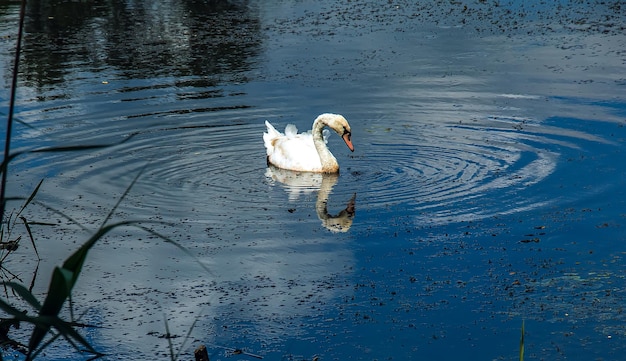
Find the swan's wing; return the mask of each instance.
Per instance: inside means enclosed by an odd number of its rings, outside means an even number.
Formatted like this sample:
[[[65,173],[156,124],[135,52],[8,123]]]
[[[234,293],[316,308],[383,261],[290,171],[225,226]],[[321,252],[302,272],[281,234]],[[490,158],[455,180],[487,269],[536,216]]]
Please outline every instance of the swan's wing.
[[[294,137],[296,136],[298,131],[296,126],[293,124],[288,124],[285,129],[285,135],[290,138]]]
[[[268,134],[272,137],[276,137],[284,135],[283,134],[277,130],[276,130],[274,126],[266,120],[265,122],[265,126],[266,124]]]
[[[263,137],[265,148],[266,146],[267,154],[269,155],[273,152],[275,140],[285,136],[281,132],[277,131],[268,121],[265,121],[265,124],[267,128],[267,133],[263,133]]]
[[[291,138],[286,137],[282,137],[275,140],[273,146],[273,151],[268,154],[268,159],[271,163],[280,168],[303,171],[316,171],[321,169],[321,162],[317,151],[313,143],[312,135],[304,133]]]

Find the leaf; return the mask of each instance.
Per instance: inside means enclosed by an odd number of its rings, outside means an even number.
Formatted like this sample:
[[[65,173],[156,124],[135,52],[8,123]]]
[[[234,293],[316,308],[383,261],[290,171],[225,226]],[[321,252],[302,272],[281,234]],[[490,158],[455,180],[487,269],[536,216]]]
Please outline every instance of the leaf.
[[[66,259],[62,266],[62,268],[69,270],[75,274],[73,281],[75,282],[82,268],[82,266],[87,256],[88,251],[92,248],[99,239],[115,228],[122,226],[135,224],[141,221],[126,220],[128,221],[122,221],[102,227],[93,235],[76,251]]]
[[[98,240],[111,230],[120,226],[136,223],[138,221],[123,221],[102,227],[83,244],[80,248],[67,258],[61,267],[55,267],[47,294],[39,313],[39,317],[48,317],[57,316],[66,300],[71,296],[71,291],[79,276],[87,256],[88,252]],[[42,324],[33,330],[29,343],[29,349],[31,352],[37,348],[45,336],[50,330],[50,325]]]
[[[28,316],[22,311],[5,302],[4,300],[0,299],[0,308],[5,312],[13,317],[13,319],[8,319],[0,322],[0,325],[2,325],[16,321],[24,321],[31,322],[32,318]]]
[[[74,328],[71,324],[57,318],[54,323],[55,327],[69,342],[70,338],[79,343],[88,350],[92,354],[102,355],[95,350]]]
[[[32,349],[29,350],[29,358],[33,359],[59,336],[63,336],[76,350],[81,351],[81,350],[76,343],[81,345],[90,353],[101,356],[103,355],[95,350],[74,328],[72,324],[62,320],[55,316],[40,316],[33,318],[33,322],[40,327],[47,328],[54,327],[58,332],[51,339],[36,350]]]
[[[56,267],[53,271],[51,282],[48,291],[48,293],[40,310],[38,319],[41,320],[51,316],[57,316],[61,309],[65,301],[69,296],[73,285],[71,281],[75,278],[72,272],[61,267]],[[37,349],[43,339],[50,329],[51,325],[44,323],[38,323],[32,333],[28,345],[30,353]]]
[[[41,305],[32,293],[21,284],[13,282],[6,282],[2,284],[6,287],[11,287],[22,299],[31,305],[34,309],[38,311],[41,309]]]

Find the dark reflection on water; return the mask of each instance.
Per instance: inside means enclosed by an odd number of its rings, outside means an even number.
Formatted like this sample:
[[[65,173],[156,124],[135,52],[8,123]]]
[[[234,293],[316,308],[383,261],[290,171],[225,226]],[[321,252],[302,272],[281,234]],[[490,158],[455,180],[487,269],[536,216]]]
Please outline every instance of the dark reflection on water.
[[[14,140],[17,148],[113,142],[117,146],[92,152],[21,156],[11,165],[11,194],[24,194],[42,178],[46,178],[38,199],[88,226],[97,227],[137,173],[143,172],[112,220],[141,219],[167,222],[151,226],[189,249],[212,272],[208,275],[185,253],[144,233],[126,229],[107,238],[92,251],[74,297],[74,307],[87,312],[84,321],[106,327],[84,331],[95,346],[114,357],[140,359],[169,358],[162,314],[166,314],[176,348],[195,320],[191,341],[182,352],[189,359],[196,344],[207,343],[213,360],[227,359],[221,346],[246,349],[269,359],[398,359],[459,359],[506,359],[515,357],[521,319],[527,319],[527,354],[547,359],[583,354],[587,360],[624,354],[624,316],[618,311],[624,300],[624,170],[623,161],[625,133],[623,5],[607,2],[540,4],[517,1],[486,2],[338,1],[168,1],[62,2],[30,1],[17,117],[35,127],[17,126]],[[343,113],[351,122],[356,153],[350,154],[335,136],[328,141],[343,169],[338,176],[280,174],[266,165],[262,139],[264,120],[308,129],[314,116],[327,111]],[[56,221],[55,229],[36,227],[39,252],[46,255],[39,272],[45,275],[87,237],[62,217],[32,206],[28,217]],[[0,4],[0,80],[6,85],[10,72],[17,4]],[[19,271],[32,272],[30,251],[25,244],[13,264]],[[46,354],[61,359],[72,351],[59,347]],[[40,294],[48,284],[43,275],[34,287]]]
[[[131,79],[153,78],[163,76],[200,76],[195,85],[213,85],[221,81],[245,81],[246,77],[243,73],[253,65],[250,60],[260,49],[261,40],[259,18],[245,2],[201,1],[136,2],[117,1],[106,2],[29,1],[28,6],[22,71],[24,78],[39,87],[63,84],[66,76],[74,77],[73,70],[77,67],[96,72],[114,72],[116,76]]]

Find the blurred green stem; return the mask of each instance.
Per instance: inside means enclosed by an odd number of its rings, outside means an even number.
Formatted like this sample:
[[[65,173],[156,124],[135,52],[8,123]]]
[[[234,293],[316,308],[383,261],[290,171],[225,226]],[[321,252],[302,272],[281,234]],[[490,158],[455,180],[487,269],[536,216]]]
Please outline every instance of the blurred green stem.
[[[6,129],[4,153],[1,172],[2,173],[2,177],[0,185],[0,225],[4,220],[4,216],[6,203],[5,198],[5,190],[7,181],[8,159],[9,161],[10,144],[12,129],[13,117],[16,93],[18,73],[20,55],[26,4],[26,0],[22,0],[21,5],[17,41],[14,61],[12,81],[10,94],[9,109],[7,119],[7,125]]]

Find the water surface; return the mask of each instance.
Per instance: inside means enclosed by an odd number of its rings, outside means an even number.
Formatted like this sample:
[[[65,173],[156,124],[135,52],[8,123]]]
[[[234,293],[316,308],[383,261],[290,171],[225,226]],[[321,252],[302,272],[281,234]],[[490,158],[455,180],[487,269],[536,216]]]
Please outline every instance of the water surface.
[[[111,220],[163,221],[146,225],[184,246],[194,257],[139,229],[120,229],[93,248],[74,295],[75,314],[85,313],[81,321],[103,327],[82,331],[107,358],[168,359],[165,318],[181,359],[191,359],[194,347],[206,344],[212,360],[227,359],[230,347],[272,359],[450,359],[518,359],[519,333],[525,319],[527,357],[543,359],[613,359],[624,352],[624,210],[625,62],[624,11],[618,3],[528,5],[522,2],[475,2],[413,4],[406,2],[252,2],[190,2],[30,5],[22,58],[17,117],[27,124],[15,127],[14,149],[81,144],[117,144],[97,151],[34,154],[18,157],[10,168],[10,193],[25,196],[40,179],[45,178],[38,200],[95,231],[138,173],[139,178]],[[261,136],[266,118],[280,129],[292,122],[305,131],[322,112],[340,112],[351,122],[355,152],[351,154],[334,134],[328,144],[342,167],[339,177],[285,176],[268,170]],[[41,260],[34,289],[41,295],[47,287],[47,274],[89,236],[63,217],[39,205],[28,208],[28,219],[52,221],[57,226],[35,228]],[[18,6],[0,6],[2,113],[6,111]],[[25,243],[7,264],[28,283],[35,266],[32,250]],[[60,343],[46,354],[50,358],[81,357]]]

